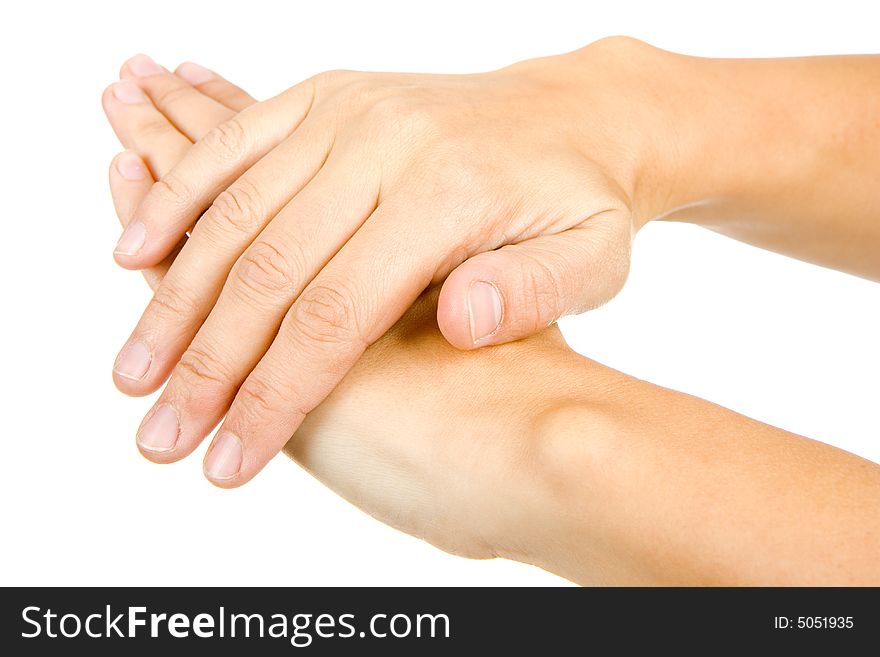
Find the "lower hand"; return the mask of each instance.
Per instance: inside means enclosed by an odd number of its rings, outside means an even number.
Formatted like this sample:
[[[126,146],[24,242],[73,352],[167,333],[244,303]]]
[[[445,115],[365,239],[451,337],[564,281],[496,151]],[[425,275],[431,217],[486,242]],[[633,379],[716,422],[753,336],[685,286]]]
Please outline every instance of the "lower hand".
[[[103,92],[102,103],[109,121],[125,150],[114,158],[109,168],[109,180],[112,199],[121,225],[125,228],[156,180],[172,169],[190,149],[193,142],[256,101],[246,92],[212,72],[194,63],[184,63],[172,74],[166,71],[146,77],[138,84],[133,80],[140,79],[133,71],[153,66],[152,62],[143,56],[136,56],[124,64],[120,71],[120,82],[112,84]],[[151,289],[156,290],[182,246],[182,241],[158,265],[142,270]]]

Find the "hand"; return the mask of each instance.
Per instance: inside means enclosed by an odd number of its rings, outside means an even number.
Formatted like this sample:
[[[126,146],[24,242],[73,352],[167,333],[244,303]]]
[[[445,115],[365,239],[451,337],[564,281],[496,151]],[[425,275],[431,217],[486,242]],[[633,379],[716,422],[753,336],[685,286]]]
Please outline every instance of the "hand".
[[[140,429],[142,452],[154,461],[169,462],[188,455],[229,410],[206,460],[206,475],[220,486],[236,486],[250,479],[285,443],[304,418],[331,391],[366,348],[388,330],[429,284],[444,280],[437,317],[445,338],[460,349],[497,343],[527,336],[563,315],[600,305],[617,292],[626,277],[632,233],[653,211],[638,174],[650,156],[656,118],[651,108],[651,71],[643,69],[644,45],[615,41],[596,44],[572,55],[528,62],[489,74],[466,76],[371,75],[340,72],[316,76],[269,101],[252,106],[205,135],[149,192],[120,240],[116,260],[131,269],[155,265],[168,255],[189,227],[199,221],[121,353],[115,369],[117,386],[128,394],[147,394],[172,377]]]

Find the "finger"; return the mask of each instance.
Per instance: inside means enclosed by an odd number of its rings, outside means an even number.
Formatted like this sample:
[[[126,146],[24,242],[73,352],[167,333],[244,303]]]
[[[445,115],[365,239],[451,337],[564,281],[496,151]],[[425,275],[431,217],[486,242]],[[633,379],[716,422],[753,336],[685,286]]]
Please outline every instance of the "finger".
[[[217,196],[257,161],[297,129],[309,111],[313,97],[313,83],[306,82],[277,97],[250,107],[213,129],[190,149],[180,162],[157,182],[145,198],[125,232],[121,241],[124,248],[118,249],[114,255],[121,266],[132,269],[138,269],[153,265],[162,260],[199,216]]]
[[[161,112],[156,109],[138,85],[133,80],[122,80],[109,86],[102,95],[102,104],[112,127],[124,148],[134,151],[143,157],[155,177],[161,177],[171,170],[184,156],[192,146],[190,140],[176,129]]]
[[[187,82],[205,95],[237,113],[254,104],[256,100],[239,87],[229,82],[210,70],[192,62],[184,62],[174,71],[176,75]]]
[[[153,179],[143,159],[135,152],[126,150],[114,157],[109,170],[109,179],[111,195],[117,215],[123,227],[128,223],[136,208],[139,201],[152,185]]]
[[[138,442],[144,455],[165,462],[183,457],[194,449],[223,417],[239,387],[269,347],[286,313],[308,283],[357,230],[374,209],[378,187],[359,193],[339,194],[339,178],[330,166],[325,168],[266,228],[236,263],[213,310],[175,367],[170,379],[156,405],[159,421],[149,414],[138,435]],[[360,163],[344,157],[346,168]]]
[[[213,307],[233,265],[270,220],[314,177],[324,164],[332,141],[332,122],[314,116],[299,130],[270,154],[258,162],[217,198],[193,229],[190,237],[123,348],[116,363],[114,380],[121,391],[135,395],[147,394],[159,387],[179,360]],[[342,196],[335,189],[334,196]]]
[[[146,165],[140,157],[132,151],[124,151],[112,159],[109,171],[109,180],[112,198],[117,215],[123,228],[127,225],[139,202],[147,192],[153,183],[153,179]],[[151,288],[155,290],[170,266],[170,259],[143,271],[144,276]]]
[[[516,340],[540,331],[564,315],[585,311],[603,305],[620,290],[627,276],[631,241],[631,228],[628,220],[618,214],[593,217],[581,226],[557,235],[543,236],[476,255],[460,265],[447,277],[440,294],[437,319],[441,332],[453,346],[466,349]]]
[[[237,487],[252,478],[286,443],[307,414],[325,398],[357,360],[366,348],[394,324],[430,282],[434,274],[438,237],[419,230],[415,224],[393,221],[398,215],[384,203],[303,292],[288,312],[272,345],[239,390],[224,422],[207,453],[204,464],[205,475],[220,487]],[[389,248],[392,243],[407,244],[405,249]]]
[[[120,72],[121,78],[135,81],[150,99],[152,103],[178,130],[192,141],[197,141],[203,137],[213,128],[234,116],[235,112],[228,107],[203,94],[187,82],[159,65],[146,55],[138,54],[124,63]]]

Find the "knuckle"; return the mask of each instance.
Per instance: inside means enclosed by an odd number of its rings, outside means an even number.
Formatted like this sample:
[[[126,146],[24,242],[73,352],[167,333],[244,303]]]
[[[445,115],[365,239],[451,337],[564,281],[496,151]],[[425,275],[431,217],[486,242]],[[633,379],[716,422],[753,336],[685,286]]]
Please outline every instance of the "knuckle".
[[[198,304],[190,292],[185,292],[183,288],[174,283],[170,277],[166,277],[155,292],[150,304],[150,313],[168,319],[179,321],[183,318],[192,317],[198,313]]]
[[[527,324],[528,331],[532,332],[545,328],[567,312],[564,302],[563,292],[558,282],[558,278],[541,257],[526,252],[519,254],[523,257],[522,268],[523,281],[520,289],[530,291],[528,298],[531,302],[531,307],[519,320]]]
[[[321,87],[326,86],[338,80],[341,71],[337,70],[327,70],[315,74],[311,79],[315,84],[317,86]]]
[[[437,190],[449,197],[453,198],[458,197],[455,201],[464,209],[475,210],[474,205],[477,200],[486,200],[491,193],[484,164],[475,161],[474,157],[469,154],[458,152],[452,149],[438,149],[428,169],[437,186]],[[467,198],[467,205],[462,201]]]
[[[615,35],[601,38],[586,47],[591,51],[601,53],[606,53],[610,56],[615,56],[619,58],[625,55],[630,55],[635,52],[647,49],[647,44],[635,38],[622,35]]]
[[[175,369],[175,375],[189,388],[210,384],[217,386],[226,386],[232,384],[232,379],[229,366],[225,365],[217,353],[205,346],[191,345],[182,356]]]
[[[317,285],[306,289],[293,306],[293,320],[297,328],[307,341],[319,343],[337,343],[363,339],[357,327],[351,296],[333,286],[325,285]]]
[[[407,111],[408,107],[406,101],[398,94],[390,91],[374,98],[368,109],[369,115],[380,120],[397,117],[402,115]]]
[[[219,159],[225,161],[238,161],[241,157],[245,150],[246,138],[246,132],[240,120],[234,117],[216,126],[202,139],[206,148]]]
[[[316,89],[323,90],[332,88],[349,80],[357,74],[353,71],[342,69],[335,69],[321,72],[313,76],[310,81]]]
[[[288,396],[282,385],[274,378],[262,376],[251,376],[240,389],[236,401],[238,407],[249,417],[245,417],[246,423],[255,423],[265,419],[265,414],[276,414],[282,412],[285,408],[285,400]]]
[[[191,203],[193,196],[189,186],[185,183],[174,173],[168,173],[154,183],[153,191],[163,200],[175,205],[180,206],[187,205]]]
[[[132,138],[139,147],[145,148],[157,139],[168,135],[172,130],[171,126],[163,117],[159,116],[155,117],[145,118],[137,123],[136,127],[133,131]]]
[[[155,105],[162,107],[170,107],[190,99],[192,93],[190,88],[183,86],[168,84],[151,90],[150,95]]]
[[[353,109],[370,107],[378,97],[380,88],[372,77],[361,75],[363,76],[352,77],[345,81],[341,88],[340,94],[348,108]]]
[[[262,226],[262,220],[264,216],[264,204],[261,198],[261,194],[253,183],[243,179],[233,186],[220,193],[214,201],[206,214],[207,222],[219,224],[218,229],[231,229],[237,233],[252,234]]]
[[[268,241],[261,239],[253,243],[243,255],[236,270],[236,280],[245,290],[255,292],[262,295],[268,293],[278,294],[294,292],[297,284],[301,278],[303,269],[300,258],[294,255],[295,251],[282,250]]]
[[[399,113],[401,125],[406,129],[416,133],[431,135],[440,133],[442,128],[440,118],[436,110],[421,103],[404,103],[399,109]]]

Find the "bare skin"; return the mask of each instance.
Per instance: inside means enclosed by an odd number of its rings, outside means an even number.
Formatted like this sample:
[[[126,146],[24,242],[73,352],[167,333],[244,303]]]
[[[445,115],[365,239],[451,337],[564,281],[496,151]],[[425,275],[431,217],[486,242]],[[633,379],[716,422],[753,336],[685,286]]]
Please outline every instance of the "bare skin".
[[[880,466],[829,446],[756,422],[710,403],[629,377],[573,353],[554,327],[518,342],[467,352],[451,347],[434,320],[439,293],[436,287],[423,296],[391,330],[369,347],[327,399],[307,417],[284,450],[330,487],[377,518],[454,553],[480,558],[498,556],[529,562],[584,584],[880,584]],[[206,100],[235,98],[242,105],[252,101],[242,92],[212,74],[197,87],[170,94],[152,93],[156,107],[105,102],[111,121],[129,151],[113,160],[110,185],[124,225],[150,187],[152,171],[180,159],[190,142],[180,131],[205,132],[228,106],[217,102],[209,116]],[[823,233],[826,220],[805,209],[807,235]],[[146,273],[152,286],[159,285],[174,254]],[[854,253],[848,269],[863,268],[859,247],[828,254]],[[141,179],[127,180],[119,170],[134,171],[143,160]],[[847,222],[840,220],[841,245],[853,240],[847,236]],[[797,239],[791,248],[796,253],[811,241]]]
[[[234,488],[253,477],[361,356],[430,284],[442,284],[437,317],[441,332],[453,346],[468,349],[506,342],[538,332],[562,315],[595,307],[615,295],[626,278],[632,236],[650,219],[693,220],[733,237],[874,279],[880,279],[880,193],[875,182],[880,172],[877,83],[880,57],[838,57],[767,60],[709,60],[667,53],[630,39],[611,38],[565,55],[523,62],[495,72],[464,77],[336,72],[315,77],[268,101],[219,111],[208,102],[201,108],[219,122],[207,130],[180,129],[196,144],[165,170],[135,209],[115,255],[122,266],[139,269],[167,262],[188,228],[199,220],[116,361],[115,380],[121,391],[140,396],[168,383],[142,425],[140,447],[149,458],[162,463],[185,457],[222,421],[204,470],[216,485]],[[146,110],[133,91],[139,87],[173,106],[182,97],[168,84],[175,77],[142,57],[126,68],[133,77],[105,97],[111,114],[120,103]]]

